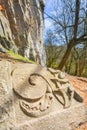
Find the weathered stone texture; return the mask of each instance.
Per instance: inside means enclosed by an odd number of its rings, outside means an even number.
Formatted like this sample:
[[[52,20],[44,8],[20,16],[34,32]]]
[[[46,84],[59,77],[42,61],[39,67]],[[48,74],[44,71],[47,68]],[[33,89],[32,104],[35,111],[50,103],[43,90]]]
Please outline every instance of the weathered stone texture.
[[[87,108],[83,105],[83,100],[80,96],[74,89],[66,77],[65,74],[58,70],[54,70],[50,68],[46,68],[36,64],[20,63],[16,63],[14,64],[10,62],[4,61],[0,61],[0,130],[52,130],[72,130],[80,124],[86,121],[87,121]]]
[[[71,108],[66,109],[62,111],[57,112],[59,111],[58,110],[47,115],[46,116],[31,120],[30,122],[28,121],[27,120],[26,124],[23,124],[18,127],[19,130],[29,130],[27,129],[32,130],[73,130],[79,125],[85,122],[86,120],[87,122],[87,108],[84,107],[83,104],[80,104]]]
[[[15,121],[14,114],[13,99],[13,93],[12,89],[11,74],[10,76],[11,70],[11,64],[8,62],[0,62],[0,130],[8,130],[12,127],[14,126]]]
[[[44,24],[43,19],[43,14],[45,3],[45,1],[43,0],[0,0],[0,5],[2,8],[0,11],[0,39],[3,39],[4,36],[6,39],[5,44],[7,44],[7,41],[11,44],[9,48],[12,49],[17,52],[18,50],[18,52],[26,57],[36,61],[43,65],[45,65],[45,53],[43,45],[43,28]]]

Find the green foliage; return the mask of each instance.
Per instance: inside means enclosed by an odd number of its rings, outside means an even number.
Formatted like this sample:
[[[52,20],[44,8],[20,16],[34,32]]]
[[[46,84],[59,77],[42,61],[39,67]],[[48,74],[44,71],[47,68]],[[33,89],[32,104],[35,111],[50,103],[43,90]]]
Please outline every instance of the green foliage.
[[[80,47],[82,48],[79,47],[75,48],[72,50],[68,60],[67,59],[67,63],[65,65],[63,70],[67,73],[73,75],[81,76],[86,77],[87,77],[87,57],[86,59],[87,55],[87,51],[86,53],[87,50],[85,46]],[[64,54],[66,47],[67,46],[61,46],[63,47],[59,46],[54,46],[50,45],[52,46],[46,46],[46,50],[47,60],[46,64],[47,66],[52,68],[57,69],[58,64],[59,66],[60,61],[62,58]]]
[[[83,77],[87,77],[87,64],[86,67],[84,69],[83,73]]]
[[[30,63],[35,63],[35,62],[28,59],[20,55],[15,53],[11,50],[9,51],[8,52],[8,53],[11,57],[12,58],[16,60],[17,60]]]

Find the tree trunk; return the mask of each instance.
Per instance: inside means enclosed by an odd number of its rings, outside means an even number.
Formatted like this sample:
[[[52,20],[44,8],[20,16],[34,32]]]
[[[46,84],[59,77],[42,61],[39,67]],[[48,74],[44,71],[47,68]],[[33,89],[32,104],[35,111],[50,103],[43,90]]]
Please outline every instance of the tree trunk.
[[[68,58],[69,58],[71,51],[73,47],[71,44],[69,44],[65,53],[57,69],[62,70],[66,63]]]
[[[79,68],[77,67],[79,67],[77,59],[74,60],[76,60],[75,67],[75,71],[74,75],[77,76],[78,74],[78,72]]]
[[[69,66],[68,71],[69,74],[71,70],[71,67],[73,59],[73,55],[71,55]]]

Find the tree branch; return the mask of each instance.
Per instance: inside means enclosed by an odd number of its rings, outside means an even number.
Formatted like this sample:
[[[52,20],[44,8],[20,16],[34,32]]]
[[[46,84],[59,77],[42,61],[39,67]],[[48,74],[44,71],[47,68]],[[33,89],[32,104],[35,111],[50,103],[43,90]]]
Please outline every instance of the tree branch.
[[[79,44],[77,43],[82,42],[87,41],[87,34],[85,34],[76,39],[76,43]]]
[[[75,20],[74,33],[74,39],[76,39],[78,30],[78,26],[79,16],[80,4],[80,0],[76,0],[76,9],[75,16]]]

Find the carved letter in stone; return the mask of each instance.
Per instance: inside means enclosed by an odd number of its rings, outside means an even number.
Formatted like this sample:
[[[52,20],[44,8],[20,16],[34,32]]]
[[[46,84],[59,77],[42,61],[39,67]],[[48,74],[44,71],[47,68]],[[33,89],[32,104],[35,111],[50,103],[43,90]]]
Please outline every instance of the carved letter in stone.
[[[73,98],[74,98],[80,102],[82,102],[82,98],[76,93],[72,86],[69,82],[67,78],[66,80],[65,74],[58,70],[54,70],[49,68],[47,71],[47,69],[42,67],[38,65],[27,64],[29,65],[27,66],[26,64],[24,70],[22,65],[18,68],[14,70],[13,75],[13,79],[14,91],[19,97],[19,103],[20,107],[24,113],[30,116],[37,117],[46,114],[51,111],[52,106],[53,108],[54,98],[57,99],[58,102],[64,106],[64,108],[65,108],[69,107],[72,103]]]
[[[21,70],[16,70],[15,72],[14,70],[13,77],[16,76],[15,79],[16,77],[15,81],[16,85],[14,84],[14,92],[20,97],[20,102],[19,100],[20,107],[23,111],[26,114],[30,116],[37,117],[45,114],[51,111],[52,104],[53,100],[53,96],[51,92],[50,87],[49,85],[41,75],[36,73],[35,75],[35,73],[26,75],[27,72],[24,73],[26,74],[22,74],[21,72],[21,75],[16,72],[18,72]],[[18,79],[19,77],[19,81]]]
[[[83,100],[78,94],[78,93],[75,92],[73,87],[70,83],[68,79],[66,79],[65,73],[62,72],[58,70],[53,70],[55,69],[48,68],[48,70],[54,77],[55,78],[51,79],[55,84],[57,89],[58,90],[54,91],[54,94],[57,99],[60,103],[64,105],[64,108],[66,108],[70,106],[72,102],[73,98],[74,98],[80,102],[84,101]]]

